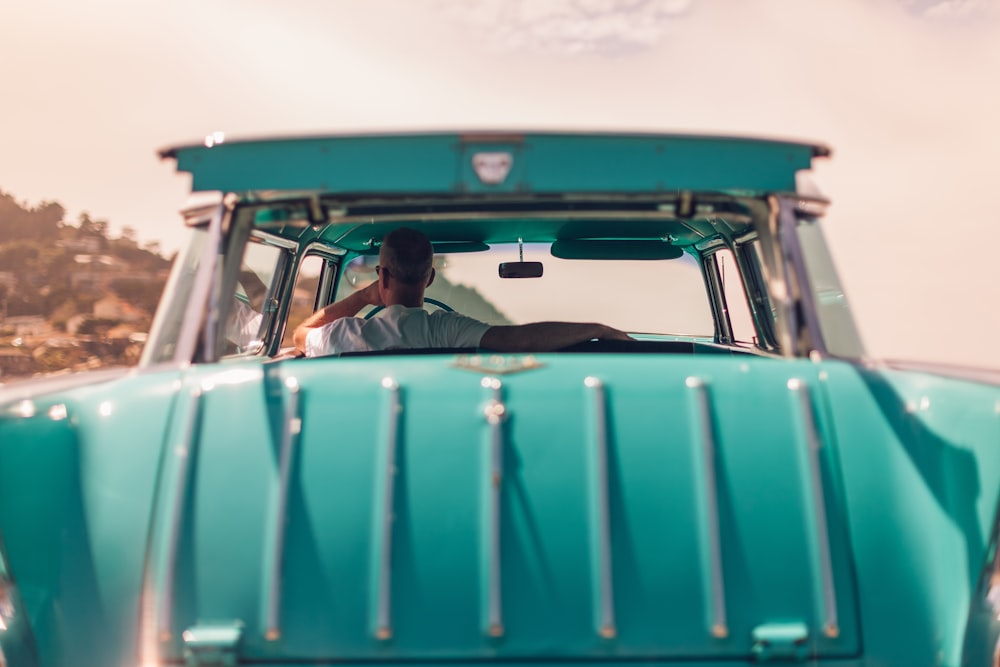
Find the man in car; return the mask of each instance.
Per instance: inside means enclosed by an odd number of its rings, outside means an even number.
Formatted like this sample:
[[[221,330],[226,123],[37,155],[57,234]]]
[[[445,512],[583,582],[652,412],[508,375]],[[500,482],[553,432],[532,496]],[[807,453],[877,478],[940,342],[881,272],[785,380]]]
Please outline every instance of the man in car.
[[[363,289],[317,311],[296,328],[293,337],[296,347],[309,357],[349,352],[418,348],[481,348],[501,352],[540,352],[554,350],[592,339],[632,340],[625,332],[597,323],[541,322],[521,325],[493,326],[457,313],[439,311],[429,314],[422,308],[425,290],[434,281],[433,248],[427,237],[419,231],[405,227],[396,229],[385,235],[379,254],[378,279]],[[355,316],[368,305],[386,307],[377,316],[367,320]]]

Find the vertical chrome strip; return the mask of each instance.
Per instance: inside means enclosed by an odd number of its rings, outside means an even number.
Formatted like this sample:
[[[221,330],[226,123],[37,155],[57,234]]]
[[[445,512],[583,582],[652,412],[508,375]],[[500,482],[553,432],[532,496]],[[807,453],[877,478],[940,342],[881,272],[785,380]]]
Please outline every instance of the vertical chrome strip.
[[[816,547],[814,567],[819,571],[821,585],[817,591],[820,606],[819,611],[824,620],[823,631],[825,635],[832,638],[838,636],[840,632],[837,611],[836,593],[833,578],[828,523],[819,458],[819,451],[822,444],[821,437],[814,415],[812,399],[808,385],[799,379],[793,378],[787,382],[788,388],[796,397],[801,416],[803,433],[807,448],[807,462],[814,518]]]
[[[489,461],[487,485],[488,509],[488,528],[486,532],[488,561],[487,634],[492,637],[501,637],[504,632],[502,613],[501,544],[501,496],[503,476],[503,461],[504,439],[503,424],[507,416],[502,394],[502,383],[498,378],[484,377],[481,386],[492,391],[492,396],[483,412],[490,427]]]
[[[182,324],[175,347],[174,360],[183,363],[189,363],[193,359],[198,339],[198,333],[204,328],[206,335],[205,353],[214,359],[216,352],[214,345],[214,330],[211,322],[203,322],[206,313],[211,313],[217,306],[209,303],[216,281],[216,274],[222,240],[222,231],[225,218],[231,214],[229,207],[223,202],[213,212],[208,225],[208,237],[202,250]]]
[[[399,421],[402,410],[399,384],[389,376],[382,380],[382,386],[387,392],[387,407],[384,469],[378,483],[381,488],[381,515],[376,518],[379,523],[376,535],[378,560],[375,587],[376,594],[375,617],[375,637],[380,640],[387,640],[392,637],[391,614],[391,591],[392,547],[394,512],[394,491],[396,471],[396,454],[398,439]]]
[[[269,583],[266,593],[265,637],[269,642],[279,639],[281,634],[279,613],[282,591],[282,576],[287,518],[288,501],[291,471],[295,457],[295,449],[302,426],[300,411],[300,387],[295,377],[288,377],[285,382],[288,392],[285,410],[279,464],[279,476],[277,494],[277,504],[274,522],[269,574]]]
[[[203,392],[202,387],[195,387],[190,393],[187,418],[181,442],[175,448],[177,465],[169,527],[165,549],[165,559],[158,618],[158,634],[161,641],[169,641],[172,637],[172,619],[174,596],[174,584],[181,527],[186,508],[190,472],[193,460],[197,454],[198,430]]]
[[[701,547],[708,560],[708,569],[703,571],[703,586],[708,594],[709,614],[708,622],[710,634],[718,638],[728,637],[729,632],[727,620],[718,501],[716,459],[716,446],[713,427],[710,397],[705,381],[697,377],[687,377],[686,384],[693,396],[691,404],[694,412],[692,421],[696,438],[695,446],[700,449],[701,459],[696,461],[700,474],[696,480],[702,484],[702,495],[700,502],[704,509]]]
[[[601,637],[612,640],[617,634],[614,605],[611,534],[608,477],[608,442],[606,400],[606,392],[603,384],[597,377],[587,377],[584,382],[585,386],[590,389],[593,412],[593,425],[594,449],[593,456],[594,474],[592,479],[593,489],[594,526],[596,531],[596,554],[598,573],[598,632]]]

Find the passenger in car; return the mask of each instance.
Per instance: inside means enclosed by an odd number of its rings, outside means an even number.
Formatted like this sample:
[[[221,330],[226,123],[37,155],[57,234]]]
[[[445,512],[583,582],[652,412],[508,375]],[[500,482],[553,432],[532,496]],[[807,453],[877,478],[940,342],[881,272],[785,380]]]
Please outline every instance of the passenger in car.
[[[241,352],[256,345],[256,349],[260,347],[260,328],[263,321],[263,307],[268,288],[254,271],[248,268],[243,268],[240,273],[239,282],[246,295],[246,301],[234,295],[231,308],[225,329],[226,340]]]
[[[602,324],[591,323],[542,322],[519,325],[494,326],[457,313],[439,311],[429,314],[423,309],[424,291],[434,281],[433,248],[427,237],[417,230],[401,227],[387,233],[380,248],[377,280],[363,289],[317,311],[296,328],[293,337],[296,347],[309,357],[354,352],[425,348],[483,348],[500,352],[538,352],[555,350],[592,339],[632,340],[626,333]],[[366,320],[355,315],[368,305],[386,307],[377,316]]]

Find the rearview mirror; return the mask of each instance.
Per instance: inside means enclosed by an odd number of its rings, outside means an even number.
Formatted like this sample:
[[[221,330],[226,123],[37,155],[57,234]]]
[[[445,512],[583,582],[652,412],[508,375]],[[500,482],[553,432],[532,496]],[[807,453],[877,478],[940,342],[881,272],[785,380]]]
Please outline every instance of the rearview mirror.
[[[540,262],[505,262],[499,264],[499,274],[500,278],[537,278],[543,276],[543,264]]]

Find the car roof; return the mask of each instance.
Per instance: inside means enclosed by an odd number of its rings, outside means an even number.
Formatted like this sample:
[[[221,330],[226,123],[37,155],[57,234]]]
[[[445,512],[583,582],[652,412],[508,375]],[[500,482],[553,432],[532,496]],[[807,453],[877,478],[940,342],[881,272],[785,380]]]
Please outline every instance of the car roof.
[[[160,156],[176,160],[178,171],[192,174],[192,191],[219,191],[243,194],[281,192],[394,196],[444,196],[485,194],[539,195],[577,193],[675,193],[682,190],[754,194],[796,191],[796,172],[810,168],[814,158],[828,156],[831,150],[820,144],[755,138],[674,134],[637,134],[598,132],[449,132],[340,135],[230,141],[219,135],[209,135],[204,143],[162,149]]]

